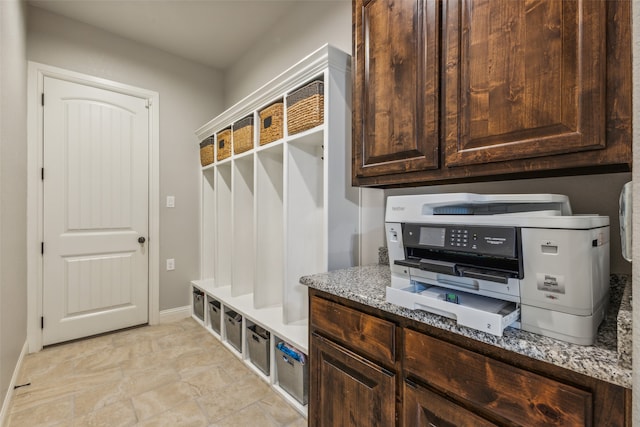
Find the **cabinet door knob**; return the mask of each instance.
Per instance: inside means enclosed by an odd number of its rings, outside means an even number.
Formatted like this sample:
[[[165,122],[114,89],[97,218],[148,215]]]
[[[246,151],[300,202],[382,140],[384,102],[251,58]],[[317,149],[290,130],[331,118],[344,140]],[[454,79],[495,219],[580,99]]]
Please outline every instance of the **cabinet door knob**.
[[[145,243],[146,240],[144,236],[143,238],[142,236],[138,238],[138,243],[142,244]]]

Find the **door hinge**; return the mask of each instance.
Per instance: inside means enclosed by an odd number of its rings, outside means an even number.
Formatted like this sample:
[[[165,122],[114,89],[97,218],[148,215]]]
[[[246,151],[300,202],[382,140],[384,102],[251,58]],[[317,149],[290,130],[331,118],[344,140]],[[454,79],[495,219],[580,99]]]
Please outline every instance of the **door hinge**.
[[[41,168],[41,180],[44,180],[44,168]]]
[[[41,329],[44,329],[44,318],[45,317],[41,316]]]
[[[41,242],[41,253],[43,256],[44,252],[44,242]]]
[[[43,92],[41,95],[41,105],[44,106],[45,104],[45,95]]]
[[[147,99],[146,102],[146,108],[149,109],[152,104],[152,100],[151,99]]]

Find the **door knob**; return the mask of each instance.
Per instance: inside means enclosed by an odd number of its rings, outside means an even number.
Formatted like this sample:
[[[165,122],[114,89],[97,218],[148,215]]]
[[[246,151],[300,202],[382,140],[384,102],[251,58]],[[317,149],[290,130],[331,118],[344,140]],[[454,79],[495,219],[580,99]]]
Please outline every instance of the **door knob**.
[[[138,243],[142,244],[145,243],[146,240],[144,236],[143,238],[142,236],[138,238]]]

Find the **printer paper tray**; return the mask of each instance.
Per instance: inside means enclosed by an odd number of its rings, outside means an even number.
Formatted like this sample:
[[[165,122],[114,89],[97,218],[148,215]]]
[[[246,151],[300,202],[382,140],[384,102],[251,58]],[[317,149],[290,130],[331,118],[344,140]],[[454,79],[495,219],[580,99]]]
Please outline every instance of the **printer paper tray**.
[[[520,309],[516,303],[435,286],[413,285],[407,288],[401,289],[386,287],[386,301],[410,309],[419,309],[454,319],[461,325],[501,337],[505,328],[518,320],[520,316]],[[450,302],[445,300],[446,294],[457,299],[459,303]]]

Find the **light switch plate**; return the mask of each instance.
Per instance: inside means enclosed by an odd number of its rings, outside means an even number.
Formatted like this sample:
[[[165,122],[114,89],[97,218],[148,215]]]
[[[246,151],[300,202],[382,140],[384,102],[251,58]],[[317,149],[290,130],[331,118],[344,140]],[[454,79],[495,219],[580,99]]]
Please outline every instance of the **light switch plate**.
[[[173,196],[167,196],[166,201],[166,207],[170,208],[174,208],[175,206],[175,197]]]
[[[174,270],[175,268],[175,259],[167,259],[166,262],[166,270],[169,271]]]

